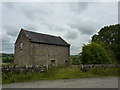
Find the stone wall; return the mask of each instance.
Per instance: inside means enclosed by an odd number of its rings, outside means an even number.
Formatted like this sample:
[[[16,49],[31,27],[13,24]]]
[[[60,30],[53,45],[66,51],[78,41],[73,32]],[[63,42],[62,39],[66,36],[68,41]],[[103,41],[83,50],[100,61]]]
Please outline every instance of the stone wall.
[[[65,61],[67,61],[69,64],[69,58],[70,52],[69,51],[69,47],[62,46],[50,45],[44,44],[40,44],[32,43],[31,46],[32,46],[31,50],[32,48],[31,52],[32,60],[35,60],[31,62],[34,64],[43,64],[43,65],[47,64],[51,65],[51,60],[55,60],[55,66],[64,66],[65,65]]]
[[[24,31],[21,31],[15,44],[15,48],[14,61],[16,64],[22,64],[26,65],[30,63],[29,61],[30,57],[29,58],[30,54],[29,56],[30,48],[29,50],[30,46],[30,43],[27,36],[25,35]],[[21,50],[20,45],[21,41],[23,44],[22,48]]]
[[[26,74],[32,72],[43,72],[47,70],[48,69],[44,66],[36,65],[2,65],[1,67],[0,65],[1,71],[1,73],[4,74],[8,74],[9,73],[14,74],[18,74],[22,73]]]

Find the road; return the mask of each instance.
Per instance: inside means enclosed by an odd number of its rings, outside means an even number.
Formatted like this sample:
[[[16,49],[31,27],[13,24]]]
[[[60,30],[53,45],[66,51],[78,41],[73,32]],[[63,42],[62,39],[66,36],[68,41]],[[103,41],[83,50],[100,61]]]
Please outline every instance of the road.
[[[75,79],[71,79],[55,80],[43,80],[32,82],[23,82],[17,83],[5,84],[1,87],[6,88],[118,88],[118,77],[104,77],[100,78],[85,78]]]

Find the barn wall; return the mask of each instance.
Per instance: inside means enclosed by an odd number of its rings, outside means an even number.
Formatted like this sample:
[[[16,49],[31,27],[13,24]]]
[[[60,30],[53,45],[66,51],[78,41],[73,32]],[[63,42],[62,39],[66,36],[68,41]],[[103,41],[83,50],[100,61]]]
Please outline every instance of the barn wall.
[[[29,54],[30,50],[29,47],[30,49],[30,43],[27,36],[25,35],[24,31],[21,31],[18,37],[17,41],[15,45],[15,51],[14,58],[15,56],[14,61],[14,63],[19,64],[25,64],[25,65],[30,63],[29,59],[31,58],[29,57],[30,55],[29,56],[30,52]],[[23,47],[24,48],[20,49],[20,45],[21,41],[23,43]]]
[[[69,47],[61,46],[51,45],[43,44],[31,43],[27,36],[26,35],[24,31],[21,31],[19,35],[16,43],[15,46],[14,62],[17,64],[30,65],[35,65],[37,64],[44,65],[48,63],[50,66],[51,64],[51,60],[55,60],[55,66],[61,66],[65,65],[65,61],[68,61],[69,64],[70,51]],[[23,42],[23,47],[24,48],[20,49],[20,43]]]
[[[32,60],[31,63],[36,64],[40,64],[44,65],[48,63],[50,65],[51,64],[51,60],[55,60],[55,66],[61,66],[65,65],[65,61],[68,61],[69,64],[69,56],[70,54],[69,47],[59,46],[54,45],[40,44],[32,43],[31,46],[31,54],[33,62]]]

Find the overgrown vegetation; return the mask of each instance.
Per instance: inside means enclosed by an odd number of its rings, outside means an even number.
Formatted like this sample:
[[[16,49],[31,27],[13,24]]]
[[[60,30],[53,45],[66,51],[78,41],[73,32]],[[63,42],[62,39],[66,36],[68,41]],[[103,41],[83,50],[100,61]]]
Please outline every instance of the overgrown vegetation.
[[[12,73],[7,74],[3,74],[2,77],[2,83],[4,84],[18,82],[30,81],[43,80],[48,80],[63,79],[78,78],[84,78],[95,77],[110,76],[118,76],[118,68],[112,68],[102,69],[104,68],[98,69],[91,69],[87,72],[82,72],[78,66],[72,66],[68,67],[53,67],[49,68],[49,70],[43,73],[37,72],[30,72],[26,74],[20,73],[22,74],[10,74]]]
[[[119,36],[120,30],[120,24],[116,24],[118,25],[113,25],[107,26],[101,29],[98,33],[98,35],[96,35],[96,34],[92,36],[92,38],[91,43],[83,46],[82,49],[82,53],[80,54],[83,54],[79,57],[81,57],[81,62],[84,64],[92,64],[90,63],[95,64],[109,64],[120,63],[120,51],[119,53],[120,47],[120,34]]]

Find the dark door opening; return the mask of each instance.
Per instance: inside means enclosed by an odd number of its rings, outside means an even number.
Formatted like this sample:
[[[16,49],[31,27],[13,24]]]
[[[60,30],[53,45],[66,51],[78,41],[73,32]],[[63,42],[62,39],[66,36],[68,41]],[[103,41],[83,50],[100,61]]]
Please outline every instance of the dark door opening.
[[[68,67],[69,63],[66,59],[65,64],[66,67],[67,65]]]
[[[51,66],[55,66],[55,60],[51,60]]]

